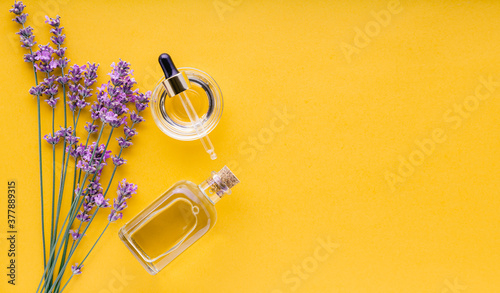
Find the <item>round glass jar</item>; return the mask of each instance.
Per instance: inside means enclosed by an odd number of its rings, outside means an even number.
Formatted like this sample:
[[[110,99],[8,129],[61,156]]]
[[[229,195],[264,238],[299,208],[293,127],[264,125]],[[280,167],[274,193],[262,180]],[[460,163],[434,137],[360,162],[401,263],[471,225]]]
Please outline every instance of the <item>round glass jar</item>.
[[[185,91],[203,124],[205,131],[204,135],[208,135],[217,125],[222,115],[223,109],[223,101],[222,94],[218,85],[208,74],[200,70],[193,68],[183,67],[185,68],[178,68],[179,72],[185,72],[191,84],[191,88]],[[155,122],[162,131],[169,136],[175,139],[183,141],[190,141],[200,139],[192,125],[186,113],[178,96],[169,97],[162,83],[166,79],[163,77],[156,85],[151,98],[151,110]]]

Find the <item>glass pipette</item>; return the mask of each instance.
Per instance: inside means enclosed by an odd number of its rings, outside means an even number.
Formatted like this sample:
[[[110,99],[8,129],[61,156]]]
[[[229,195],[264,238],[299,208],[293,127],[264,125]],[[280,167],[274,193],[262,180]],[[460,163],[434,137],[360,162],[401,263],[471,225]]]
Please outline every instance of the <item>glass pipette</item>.
[[[164,53],[159,56],[159,62],[166,78],[163,82],[167,95],[171,98],[178,96],[188,116],[193,128],[197,134],[204,148],[212,160],[216,160],[217,156],[214,151],[213,145],[203,124],[203,122],[199,117],[185,91],[190,88],[190,82],[184,72],[179,72],[175,66],[171,58],[168,54]]]

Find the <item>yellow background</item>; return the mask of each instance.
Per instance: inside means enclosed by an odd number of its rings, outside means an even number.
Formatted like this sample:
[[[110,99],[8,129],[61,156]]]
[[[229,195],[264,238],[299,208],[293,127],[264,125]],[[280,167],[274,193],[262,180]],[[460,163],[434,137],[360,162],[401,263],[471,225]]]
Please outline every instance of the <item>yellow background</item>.
[[[34,26],[38,43],[48,43],[48,27],[40,21],[42,15],[61,15],[67,37],[68,57],[79,65],[87,61],[100,62],[99,82],[107,82],[111,63],[121,58],[131,62],[141,89],[150,91],[161,75],[156,56],[165,51],[172,55],[177,66],[191,66],[210,73],[222,89],[225,105],[221,122],[211,135],[219,159],[211,161],[198,142],[180,142],[167,137],[156,126],[148,109],[145,113],[146,123],[139,126],[133,147],[124,154],[129,163],[118,170],[112,189],[122,177],[139,184],[139,193],[131,199],[122,222],[112,225],[85,264],[83,274],[74,278],[66,291],[71,292],[500,292],[499,170],[500,92],[498,87],[458,124],[447,122],[444,115],[473,96],[482,76],[500,80],[500,3],[493,1],[400,1],[400,10],[384,26],[375,24],[374,12],[388,11],[391,1],[209,1],[108,1],[42,0],[27,1],[28,23]],[[26,92],[33,84],[32,70],[22,59],[24,52],[14,34],[19,28],[7,11],[12,1],[2,1],[0,26],[2,31],[0,85],[2,96],[0,110],[2,168],[0,172],[3,195],[7,193],[7,179],[18,180],[18,267],[16,287],[6,285],[6,196],[1,196],[0,292],[33,292],[42,272],[37,143],[36,101]],[[156,276],[148,275],[117,237],[118,229],[176,181],[186,179],[199,183],[228,162],[243,182],[218,204],[218,222],[214,229]],[[437,128],[447,139],[436,147],[392,188],[387,174],[399,175],[399,160],[420,152],[415,140],[429,139]],[[98,217],[73,262],[79,261],[106,222],[104,213]],[[355,45],[356,32],[368,28],[371,38],[348,57],[342,48]],[[44,143],[45,189],[48,196],[51,186],[51,148]],[[42,104],[44,118],[43,133],[50,131],[48,105]],[[291,117],[288,124],[281,124],[276,113],[286,109]],[[330,241],[339,245],[327,253],[317,241]],[[303,271],[299,276],[293,272],[298,266]],[[323,261],[313,260],[320,253]]]

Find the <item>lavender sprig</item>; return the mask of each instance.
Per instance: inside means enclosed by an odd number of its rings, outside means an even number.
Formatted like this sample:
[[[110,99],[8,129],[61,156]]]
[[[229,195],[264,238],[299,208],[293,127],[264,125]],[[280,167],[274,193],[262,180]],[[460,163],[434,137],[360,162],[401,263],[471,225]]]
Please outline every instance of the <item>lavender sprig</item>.
[[[43,255],[44,267],[47,263],[46,256],[45,236],[44,211],[43,178],[42,165],[41,121],[40,104],[41,88],[38,83],[37,70],[35,66],[35,61],[32,48],[36,43],[34,40],[33,29],[31,26],[25,27],[24,23],[26,22],[27,14],[23,13],[25,6],[21,1],[16,1],[9,11],[15,14],[17,16],[12,20],[23,26],[17,34],[20,35],[21,47],[28,49],[29,53],[24,56],[24,61],[32,64],[35,81],[35,87],[30,90],[30,94],[36,95],[37,99],[38,136],[39,162],[40,202],[41,202],[41,217],[42,237]]]

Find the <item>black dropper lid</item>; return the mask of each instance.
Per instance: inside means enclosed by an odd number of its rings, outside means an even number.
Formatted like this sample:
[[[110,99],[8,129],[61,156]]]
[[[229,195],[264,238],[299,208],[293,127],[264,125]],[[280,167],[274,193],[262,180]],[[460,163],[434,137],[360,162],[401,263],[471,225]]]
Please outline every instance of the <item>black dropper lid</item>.
[[[167,79],[179,73],[179,72],[173,62],[173,61],[168,53],[162,53],[159,57],[159,62],[162,69],[164,73],[166,79]]]
[[[169,54],[163,53],[159,56],[158,60],[163,71],[166,79],[162,82],[168,96],[172,97],[190,88],[190,83],[185,72],[179,72],[172,60]]]

